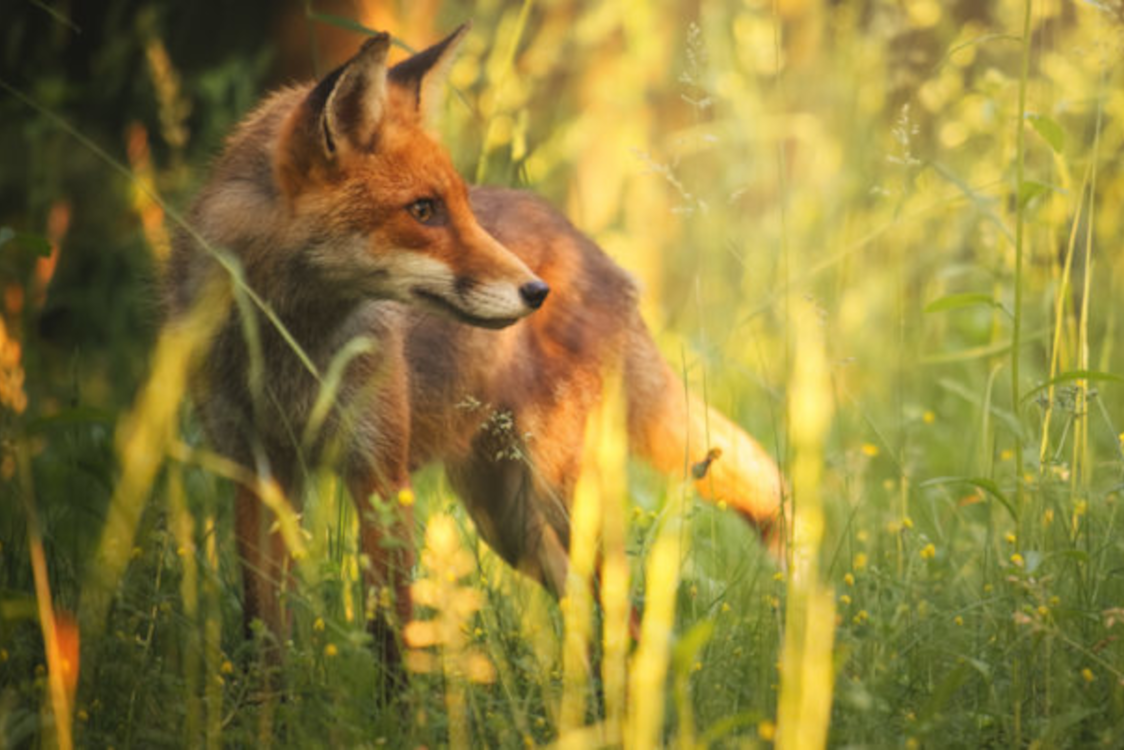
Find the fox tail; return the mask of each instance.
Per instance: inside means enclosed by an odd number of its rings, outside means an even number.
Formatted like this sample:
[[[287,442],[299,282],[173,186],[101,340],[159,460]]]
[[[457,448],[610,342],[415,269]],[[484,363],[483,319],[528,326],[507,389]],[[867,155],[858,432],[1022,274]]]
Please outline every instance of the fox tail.
[[[761,445],[723,415],[686,390],[683,383],[659,352],[644,324],[638,318],[630,331],[624,366],[630,448],[666,476],[685,478],[689,475],[700,495],[715,503],[722,502],[742,515],[758,532],[775,557],[783,558],[786,535],[784,527],[784,486],[777,464]]]

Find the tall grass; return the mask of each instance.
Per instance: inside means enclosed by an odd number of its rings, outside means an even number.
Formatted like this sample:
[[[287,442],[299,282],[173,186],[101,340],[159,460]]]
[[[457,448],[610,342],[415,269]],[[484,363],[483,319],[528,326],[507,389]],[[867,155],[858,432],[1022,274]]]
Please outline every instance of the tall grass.
[[[50,309],[81,301],[82,286],[63,272],[82,250],[83,224],[58,243],[62,279],[43,283],[33,211],[0,212],[4,281],[0,466],[0,735],[5,743],[75,745],[612,746],[1116,746],[1124,742],[1124,548],[1119,507],[1124,485],[1124,396],[1117,298],[1124,276],[1119,245],[1124,103],[1118,66],[1123,14],[1116,2],[822,2],[583,3],[474,4],[475,26],[455,67],[441,130],[463,172],[491,182],[522,183],[548,196],[643,282],[645,318],[693,388],[760,438],[781,458],[794,498],[792,564],[779,571],[738,520],[626,460],[619,403],[610,398],[591,424],[575,508],[571,580],[559,607],[482,544],[437,472],[415,478],[419,525],[418,620],[405,628],[414,668],[408,690],[391,696],[367,643],[354,515],[335,478],[322,477],[302,500],[265,491],[299,560],[287,599],[294,623],[281,668],[257,660],[268,633],[243,636],[230,518],[231,483],[257,480],[208,451],[181,395],[188,364],[224,305],[235,304],[253,320],[263,305],[230,265],[233,291],[154,343],[146,378],[115,400],[107,364],[133,346],[131,330],[92,355],[74,341],[61,348],[37,322]],[[138,222],[158,264],[163,223],[183,220],[156,192],[183,179],[159,148],[114,160],[125,144],[94,144],[74,122],[67,154],[99,152],[101,178],[121,188],[116,210]],[[355,24],[411,29],[415,48],[461,21],[470,9],[451,3],[359,6]],[[78,605],[82,645],[78,693],[68,696],[54,619]],[[346,358],[363,350],[357,341],[322,375],[324,412]],[[185,71],[163,109],[207,90]],[[148,136],[187,154],[178,118]],[[63,118],[22,108],[48,137]],[[88,200],[44,180],[53,200]],[[283,696],[262,695],[276,667]],[[635,606],[639,643],[627,638]]]

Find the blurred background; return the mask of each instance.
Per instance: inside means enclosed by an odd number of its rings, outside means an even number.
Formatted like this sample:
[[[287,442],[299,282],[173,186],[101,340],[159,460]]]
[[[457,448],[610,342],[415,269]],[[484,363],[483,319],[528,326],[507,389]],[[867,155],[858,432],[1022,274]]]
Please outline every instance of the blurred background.
[[[324,74],[359,48],[363,28],[389,30],[404,47],[422,48],[470,18],[475,24],[450,75],[450,93],[437,129],[469,181],[522,186],[546,196],[643,283],[643,311],[665,354],[708,399],[757,436],[786,468],[790,461],[786,404],[795,346],[793,320],[813,317],[825,340],[832,417],[821,457],[828,530],[823,552],[825,575],[840,587],[835,739],[879,744],[890,736],[1007,744],[1069,736],[1112,744],[1124,721],[1120,648],[1107,618],[1124,563],[1116,504],[1124,485],[1124,400],[1121,331],[1124,88],[1120,84],[1124,8],[1119,1],[1034,0],[1024,44],[1025,2],[907,0],[456,1],[175,3],[11,0],[0,13],[0,232],[2,445],[0,675],[25,687],[0,692],[0,716],[28,707],[39,655],[21,494],[35,496],[57,605],[72,610],[119,474],[113,431],[143,384],[161,318],[153,291],[173,222],[161,204],[184,210],[231,127],[271,88]],[[703,726],[743,713],[761,740],[775,705],[775,595],[757,571],[739,580],[748,618],[729,633],[755,633],[751,652],[715,652],[741,670],[738,688],[719,670],[694,676]],[[721,577],[754,543],[701,510],[713,533],[687,579],[695,619],[713,616],[728,591]],[[1012,384],[1012,339],[1019,329],[1021,374]],[[160,530],[162,505],[153,503],[142,528]],[[639,506],[649,511],[658,500],[640,491]],[[220,573],[236,598],[235,571]]]

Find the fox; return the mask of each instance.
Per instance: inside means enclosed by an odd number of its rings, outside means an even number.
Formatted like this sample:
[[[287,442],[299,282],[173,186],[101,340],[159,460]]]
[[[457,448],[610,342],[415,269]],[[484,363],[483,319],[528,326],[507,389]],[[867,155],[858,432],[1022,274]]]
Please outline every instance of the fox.
[[[212,448],[298,502],[313,467],[328,466],[341,479],[357,510],[365,596],[388,591],[391,600],[366,623],[385,659],[397,659],[395,630],[411,619],[410,578],[414,561],[412,504],[394,501],[410,491],[411,474],[430,463],[441,463],[450,486],[463,502],[479,534],[507,564],[561,598],[567,581],[571,502],[582,466],[585,425],[610,381],[622,387],[630,452],[668,476],[692,483],[703,498],[723,503],[747,521],[776,555],[784,551],[784,489],[780,469],[766,450],[733,422],[692,394],[662,356],[638,311],[638,285],[607,254],[539,196],[517,189],[468,185],[429,126],[451,61],[469,27],[466,23],[440,42],[389,66],[390,34],[376,32],[350,59],[320,80],[273,92],[235,128],[188,212],[188,223],[206,242],[234,256],[244,278],[278,322],[231,307],[192,376],[192,400]],[[242,571],[244,624],[260,620],[277,639],[289,628],[282,595],[290,555],[255,482],[243,482],[234,491],[234,536]],[[226,273],[195,237],[179,233],[165,271],[165,299],[171,320],[183,316],[201,299],[206,283]],[[358,337],[368,343],[347,356],[327,413],[316,411],[326,373]],[[393,510],[391,520],[373,510],[372,497]]]

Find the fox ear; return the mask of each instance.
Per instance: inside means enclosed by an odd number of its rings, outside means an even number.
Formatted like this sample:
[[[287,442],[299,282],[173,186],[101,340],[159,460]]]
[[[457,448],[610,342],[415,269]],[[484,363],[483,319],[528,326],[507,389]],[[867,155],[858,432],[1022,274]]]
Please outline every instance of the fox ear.
[[[287,194],[294,195],[317,165],[330,164],[338,157],[340,150],[364,150],[372,147],[386,106],[387,80],[386,60],[390,39],[387,33],[378,33],[366,41],[354,57],[323,78],[311,91],[283,125],[274,167],[279,183]]]
[[[340,147],[369,148],[374,139],[385,109],[387,72],[386,61],[390,40],[388,33],[380,32],[367,40],[353,58],[323,79],[309,95],[308,103],[316,119],[320,144],[326,156],[333,157]]]
[[[441,90],[460,44],[471,27],[471,22],[466,22],[440,42],[416,54],[392,67],[388,74],[389,80],[412,95],[416,108],[424,121],[428,121],[432,116],[440,99]]]

